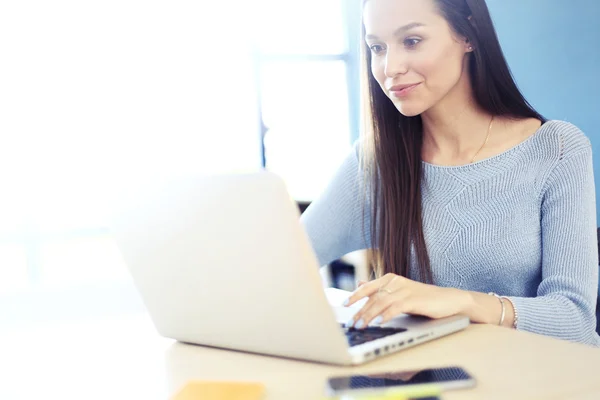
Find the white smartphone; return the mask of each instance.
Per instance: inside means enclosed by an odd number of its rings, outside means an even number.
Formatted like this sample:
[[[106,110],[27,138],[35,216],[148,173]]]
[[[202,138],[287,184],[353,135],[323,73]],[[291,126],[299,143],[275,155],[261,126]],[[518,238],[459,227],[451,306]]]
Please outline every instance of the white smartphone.
[[[342,395],[361,394],[380,393],[388,391],[392,391],[404,388],[411,388],[426,385],[436,384],[441,390],[459,389],[468,388],[475,386],[475,379],[461,367],[453,367],[439,368],[409,371],[404,371],[390,372],[378,374],[345,376],[329,378],[327,390],[329,395],[338,396]]]

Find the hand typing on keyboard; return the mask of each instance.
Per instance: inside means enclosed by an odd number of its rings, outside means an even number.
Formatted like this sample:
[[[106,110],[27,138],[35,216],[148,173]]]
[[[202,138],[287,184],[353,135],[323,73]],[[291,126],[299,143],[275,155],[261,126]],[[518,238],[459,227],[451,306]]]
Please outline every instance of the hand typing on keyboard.
[[[444,288],[418,282],[390,273],[378,279],[365,283],[360,283],[358,289],[345,301],[344,306],[349,307],[364,298],[369,298],[365,305],[349,320],[346,326],[358,329],[364,329],[371,323],[378,325],[389,321],[396,316],[405,313],[426,316],[432,318],[441,318],[462,313],[469,305],[468,292],[452,288]]]

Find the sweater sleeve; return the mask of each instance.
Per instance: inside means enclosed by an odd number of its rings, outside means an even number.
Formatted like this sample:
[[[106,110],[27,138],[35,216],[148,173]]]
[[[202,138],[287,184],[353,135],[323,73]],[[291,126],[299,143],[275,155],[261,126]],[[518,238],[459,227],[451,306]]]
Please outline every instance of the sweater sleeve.
[[[557,338],[600,346],[600,339],[595,332],[596,322],[595,311],[597,298],[598,278],[598,252],[597,248],[595,190],[592,159],[592,150],[589,140],[582,136],[577,149],[559,160],[547,179],[542,191],[541,221],[542,241],[542,279],[535,298],[510,297],[518,311],[518,329],[551,336]]]
[[[321,266],[325,265],[351,252],[369,247],[369,225],[368,210],[365,210],[365,235],[363,235],[362,180],[362,173],[359,167],[359,156],[360,142],[356,141],[352,150],[342,163],[322,194],[312,202],[302,215],[300,221],[306,231]]]

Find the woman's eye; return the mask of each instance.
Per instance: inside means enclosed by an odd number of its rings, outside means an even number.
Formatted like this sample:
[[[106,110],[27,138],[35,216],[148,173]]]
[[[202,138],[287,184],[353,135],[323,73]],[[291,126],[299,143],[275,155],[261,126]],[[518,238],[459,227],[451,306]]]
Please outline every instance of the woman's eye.
[[[370,46],[369,46],[371,51],[375,54],[379,54],[380,53],[384,50],[383,46],[375,44]]]
[[[404,40],[404,45],[408,48],[413,48],[422,40],[418,38],[408,38]]]

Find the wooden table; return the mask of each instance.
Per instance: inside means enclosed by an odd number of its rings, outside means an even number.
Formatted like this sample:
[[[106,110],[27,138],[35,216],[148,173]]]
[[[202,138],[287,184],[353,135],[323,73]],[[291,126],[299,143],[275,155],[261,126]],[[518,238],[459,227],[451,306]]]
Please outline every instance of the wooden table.
[[[178,391],[187,381],[196,379],[258,381],[266,384],[267,392],[266,400],[321,399],[327,376],[359,373],[366,373],[454,365],[464,366],[477,380],[477,388],[445,393],[442,399],[600,399],[600,349],[492,326],[473,325],[464,331],[381,359],[358,367],[341,367],[183,344],[159,337],[145,314],[111,319],[55,323],[20,328],[0,333],[0,398],[13,400],[46,398],[75,399],[166,399]]]

